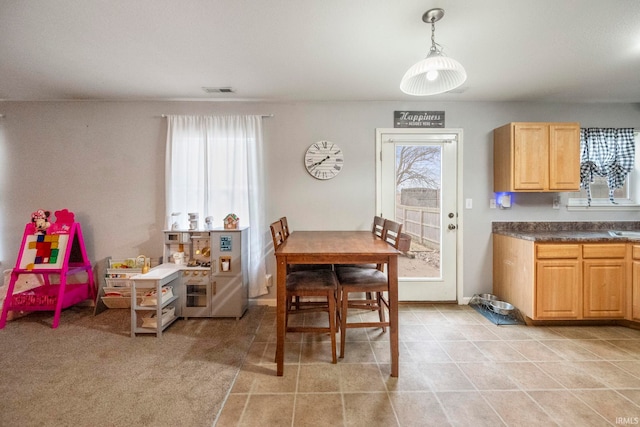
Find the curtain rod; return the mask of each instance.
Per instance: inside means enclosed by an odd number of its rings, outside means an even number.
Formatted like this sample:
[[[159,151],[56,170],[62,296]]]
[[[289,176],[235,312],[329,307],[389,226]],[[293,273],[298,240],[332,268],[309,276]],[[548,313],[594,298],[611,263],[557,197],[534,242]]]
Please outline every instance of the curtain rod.
[[[274,117],[274,114],[270,114],[266,115],[261,115],[262,118],[270,118]],[[168,115],[164,114],[162,114],[161,117],[164,118],[168,117]],[[0,117],[4,117],[2,116],[0,116]]]

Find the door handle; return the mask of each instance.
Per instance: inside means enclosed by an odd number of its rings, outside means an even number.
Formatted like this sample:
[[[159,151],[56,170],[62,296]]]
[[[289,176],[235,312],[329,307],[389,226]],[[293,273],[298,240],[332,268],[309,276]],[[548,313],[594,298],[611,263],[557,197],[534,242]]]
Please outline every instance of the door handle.
[[[449,230],[455,230],[457,228],[455,224],[449,224],[448,227]]]

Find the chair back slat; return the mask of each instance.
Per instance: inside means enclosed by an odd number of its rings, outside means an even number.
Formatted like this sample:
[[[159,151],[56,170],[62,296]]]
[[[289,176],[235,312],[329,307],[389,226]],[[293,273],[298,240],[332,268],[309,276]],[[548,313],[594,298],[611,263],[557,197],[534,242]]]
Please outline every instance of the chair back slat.
[[[280,222],[281,222],[284,239],[285,240],[289,237],[290,233],[289,227],[288,225],[288,221],[286,217],[287,216],[280,218]]]
[[[385,220],[383,234],[382,238],[396,249],[398,248],[400,240],[400,236],[402,228],[402,224],[389,220]]]
[[[274,221],[270,226],[271,233],[273,241],[274,251],[284,243],[285,239],[281,221]]]
[[[385,219],[379,216],[374,216],[374,219],[372,232],[379,237],[382,237],[383,232],[384,228]]]

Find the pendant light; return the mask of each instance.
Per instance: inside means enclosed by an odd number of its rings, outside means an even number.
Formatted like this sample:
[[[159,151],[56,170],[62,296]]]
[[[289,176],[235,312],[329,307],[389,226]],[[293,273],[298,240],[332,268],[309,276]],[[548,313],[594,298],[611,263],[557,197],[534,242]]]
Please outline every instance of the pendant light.
[[[426,11],[422,18],[425,23],[431,23],[431,40],[432,44],[429,52],[426,58],[412,66],[405,74],[401,81],[400,88],[404,93],[420,96],[432,95],[446,92],[458,87],[464,83],[467,77],[466,72],[459,62],[444,55],[440,46],[435,41],[435,22],[439,21],[444,15],[444,9],[436,8]]]

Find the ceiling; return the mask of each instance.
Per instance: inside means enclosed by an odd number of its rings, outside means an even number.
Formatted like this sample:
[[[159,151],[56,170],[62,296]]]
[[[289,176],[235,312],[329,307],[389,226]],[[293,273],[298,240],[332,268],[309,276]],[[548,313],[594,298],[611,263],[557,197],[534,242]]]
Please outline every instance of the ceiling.
[[[473,101],[615,102],[640,103],[640,1],[634,0],[447,0],[31,0],[0,0],[0,100],[255,100],[275,102],[314,101],[414,101],[418,100]],[[408,67],[425,57],[430,46],[431,28],[421,20],[424,11],[436,7],[445,9],[445,17],[436,24],[435,38],[446,54],[462,63],[469,77],[461,87],[449,93],[427,97],[414,97],[400,92],[399,83]],[[235,94],[207,94],[202,87],[232,87]]]

